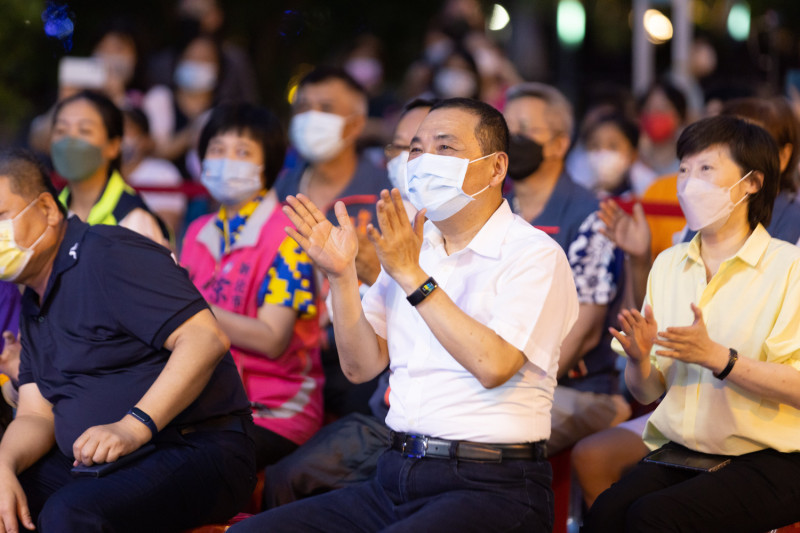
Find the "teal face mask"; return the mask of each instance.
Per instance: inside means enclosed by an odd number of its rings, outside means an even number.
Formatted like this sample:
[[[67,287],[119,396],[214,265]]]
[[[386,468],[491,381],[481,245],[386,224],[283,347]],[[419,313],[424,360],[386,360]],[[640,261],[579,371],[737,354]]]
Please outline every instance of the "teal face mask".
[[[77,137],[64,137],[55,142],[51,143],[51,156],[53,164],[57,172],[68,181],[82,181],[91,176],[104,162],[101,148]]]

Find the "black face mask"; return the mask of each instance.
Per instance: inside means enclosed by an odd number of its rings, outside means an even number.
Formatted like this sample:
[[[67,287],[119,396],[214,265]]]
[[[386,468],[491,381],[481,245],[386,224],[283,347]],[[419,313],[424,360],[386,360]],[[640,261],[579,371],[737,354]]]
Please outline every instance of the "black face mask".
[[[515,134],[509,137],[509,148],[508,153],[509,161],[507,174],[514,180],[521,180],[526,178],[538,170],[543,160],[543,146],[535,141],[521,134]]]

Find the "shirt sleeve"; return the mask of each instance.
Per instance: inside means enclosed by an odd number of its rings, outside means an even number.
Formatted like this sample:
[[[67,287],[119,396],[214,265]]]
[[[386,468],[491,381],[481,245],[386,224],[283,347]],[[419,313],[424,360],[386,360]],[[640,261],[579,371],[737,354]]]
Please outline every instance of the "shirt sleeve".
[[[771,331],[764,344],[767,362],[787,364],[800,371],[800,260],[796,260],[790,269],[785,287],[783,302]]]
[[[108,310],[122,328],[152,347],[160,349],[171,333],[192,316],[208,307],[205,301],[189,279],[186,271],[177,265],[168,250],[138,235],[132,234],[123,235],[117,234],[111,237],[117,239],[103,252],[103,260],[94,270],[98,290],[103,291]]]
[[[534,365],[547,372],[558,359],[561,344],[577,319],[578,303],[574,284],[568,263],[561,249],[554,245],[543,251],[536,242],[531,249],[513,261],[513,265],[498,282],[498,295],[493,304],[491,321],[487,325],[505,340],[523,352]]]
[[[316,296],[316,288],[312,263],[310,258],[292,238],[286,237],[281,244],[271,267],[262,283],[257,296],[258,305],[270,304],[292,308],[303,318],[309,318],[317,315]]]
[[[580,304],[586,304],[607,305],[613,300],[617,292],[618,274],[619,264],[617,266],[616,249],[612,242],[604,236],[599,231],[603,224],[594,211],[580,225],[577,236],[570,244],[568,248],[568,258],[573,274]]]

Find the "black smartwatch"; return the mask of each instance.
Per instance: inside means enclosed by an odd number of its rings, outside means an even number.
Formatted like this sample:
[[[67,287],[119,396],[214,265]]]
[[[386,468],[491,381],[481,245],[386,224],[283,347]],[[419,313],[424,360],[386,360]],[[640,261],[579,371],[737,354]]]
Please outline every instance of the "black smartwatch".
[[[149,428],[151,432],[154,438],[158,432],[158,428],[157,427],[150,416],[142,410],[136,407],[134,407],[129,410],[127,414],[131,415]]]
[[[719,374],[713,373],[714,377],[718,379],[723,380],[728,376],[735,364],[738,359],[738,353],[734,348],[729,348],[729,360],[727,365]]]
[[[433,277],[429,277],[422,285],[409,295],[407,297],[408,302],[413,306],[417,305],[421,302],[438,287],[438,285]]]

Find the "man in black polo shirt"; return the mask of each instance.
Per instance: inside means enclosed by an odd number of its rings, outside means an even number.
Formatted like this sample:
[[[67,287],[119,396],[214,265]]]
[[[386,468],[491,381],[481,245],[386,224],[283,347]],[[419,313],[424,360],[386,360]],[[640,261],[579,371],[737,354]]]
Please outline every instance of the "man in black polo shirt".
[[[246,431],[252,422],[246,397],[228,349],[228,342],[202,298],[166,249],[124,228],[86,225],[74,216],[67,221],[46,175],[31,154],[19,150],[0,153],[0,277],[26,285],[21,320],[22,347],[18,412],[0,443],[0,531],[17,531],[18,517],[23,527],[45,531],[175,531],[229,518],[247,501],[255,482],[254,450]],[[99,477],[75,477],[70,469],[120,461],[150,441],[153,450]]]

